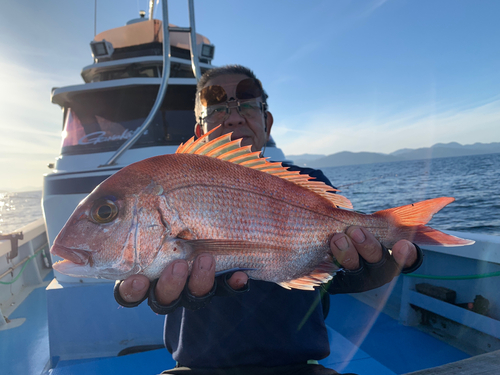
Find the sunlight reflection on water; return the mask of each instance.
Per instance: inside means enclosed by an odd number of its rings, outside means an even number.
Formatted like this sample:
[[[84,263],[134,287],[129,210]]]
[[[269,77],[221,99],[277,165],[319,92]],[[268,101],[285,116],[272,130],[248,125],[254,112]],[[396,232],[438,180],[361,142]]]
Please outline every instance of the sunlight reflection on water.
[[[14,192],[16,193],[4,192],[0,192],[0,233],[10,233],[42,217],[41,199],[42,195],[42,191],[33,191],[31,192]]]

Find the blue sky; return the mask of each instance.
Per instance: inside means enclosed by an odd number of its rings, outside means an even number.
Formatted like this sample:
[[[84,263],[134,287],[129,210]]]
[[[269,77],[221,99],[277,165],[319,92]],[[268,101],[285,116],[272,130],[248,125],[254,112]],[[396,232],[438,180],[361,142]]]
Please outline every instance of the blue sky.
[[[388,153],[401,148],[427,147],[439,142],[455,141],[463,144],[500,142],[500,22],[500,1],[422,0],[355,0],[265,1],[197,0],[195,4],[196,30],[209,38],[216,47],[214,65],[237,63],[252,67],[270,95],[269,101],[275,120],[272,135],[286,154],[316,153],[330,154],[342,151],[367,151]],[[62,115],[59,107],[50,103],[51,87],[81,83],[81,68],[92,63],[89,44],[94,34],[94,1],[29,0],[3,3],[0,18],[0,166],[0,189],[18,189],[41,186],[43,174],[59,152]],[[97,32],[124,25],[129,19],[136,18],[140,9],[147,10],[147,0],[102,0],[97,3]],[[187,0],[170,1],[170,23],[187,26]],[[161,10],[157,7],[156,18],[161,17]]]

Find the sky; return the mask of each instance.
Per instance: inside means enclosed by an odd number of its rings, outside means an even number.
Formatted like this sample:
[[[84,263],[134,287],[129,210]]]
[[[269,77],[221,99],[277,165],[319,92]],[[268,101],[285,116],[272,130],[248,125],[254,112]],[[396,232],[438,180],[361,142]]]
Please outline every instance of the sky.
[[[216,45],[213,65],[241,64],[252,68],[269,94],[270,110],[274,116],[273,137],[286,155],[309,153],[327,155],[343,151],[364,151],[389,153],[402,148],[429,147],[436,143],[458,142],[464,144],[500,142],[500,22],[500,2],[496,0],[323,0],[256,0],[250,1],[214,0],[195,0],[196,29]],[[51,88],[83,83],[80,74],[83,67],[92,63],[89,45],[94,36],[94,0],[29,0],[3,2],[0,18],[0,190],[22,190],[41,187],[43,174],[49,172],[47,166],[60,154],[62,113],[59,107],[50,102]],[[147,8],[148,0],[97,1],[96,33],[121,26]],[[169,4],[169,22],[181,26],[188,26],[187,0],[171,0]],[[161,18],[160,4],[155,11],[155,18]]]

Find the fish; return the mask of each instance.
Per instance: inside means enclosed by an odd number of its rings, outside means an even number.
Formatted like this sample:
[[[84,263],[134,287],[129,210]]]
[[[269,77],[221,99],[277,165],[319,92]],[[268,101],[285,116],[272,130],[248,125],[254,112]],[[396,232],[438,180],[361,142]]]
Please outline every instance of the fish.
[[[232,140],[230,133],[209,141],[210,132],[196,140],[192,138],[178,148],[175,154],[156,156],[126,166],[97,186],[76,208],[54,241],[50,253],[64,259],[53,264],[53,268],[60,273],[76,277],[88,277],[121,280],[135,274],[143,274],[151,280],[158,278],[163,269],[174,260],[185,259],[190,267],[198,254],[211,253],[215,258],[217,274],[243,269],[251,279],[273,282],[287,289],[311,290],[329,281],[340,268],[329,247],[329,241],[334,233],[344,232],[351,225],[365,226],[385,247],[390,248],[399,240],[406,239],[421,245],[461,246],[475,243],[442,232],[425,225],[436,212],[455,200],[451,197],[441,197],[366,214],[354,211],[352,203],[337,190],[298,171],[290,171],[278,162],[271,162],[247,146],[241,147],[241,140]]]

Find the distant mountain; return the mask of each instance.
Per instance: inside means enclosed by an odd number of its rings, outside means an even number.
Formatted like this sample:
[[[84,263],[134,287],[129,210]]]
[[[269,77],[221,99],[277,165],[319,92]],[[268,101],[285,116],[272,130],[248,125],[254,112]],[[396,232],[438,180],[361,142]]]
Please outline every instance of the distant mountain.
[[[427,148],[397,150],[390,155],[392,155],[400,157],[405,160],[413,160],[433,158],[451,157],[483,154],[500,153],[500,144],[499,142],[487,144],[477,143],[470,145],[462,145],[456,142],[445,144],[439,143]]]
[[[321,154],[302,154],[300,155],[287,155],[287,159],[289,160],[293,160],[295,165],[301,165],[303,166],[314,160],[320,159],[326,156],[327,155]]]
[[[456,142],[452,142],[447,144],[439,143],[427,148],[411,149],[401,149],[389,154],[366,152],[359,152],[355,153],[346,151],[326,156],[322,155],[307,154],[299,155],[288,155],[287,159],[293,160],[296,165],[320,168],[348,165],[367,164],[408,160],[413,160],[474,155],[496,153],[500,153],[500,142],[486,144],[482,143],[477,143],[469,145],[462,145]]]
[[[316,168],[331,167],[336,166],[351,165],[364,164],[379,163],[396,161],[400,160],[397,156],[390,155],[378,153],[362,152],[356,153],[345,151],[314,160],[309,161],[309,166],[312,166]]]

